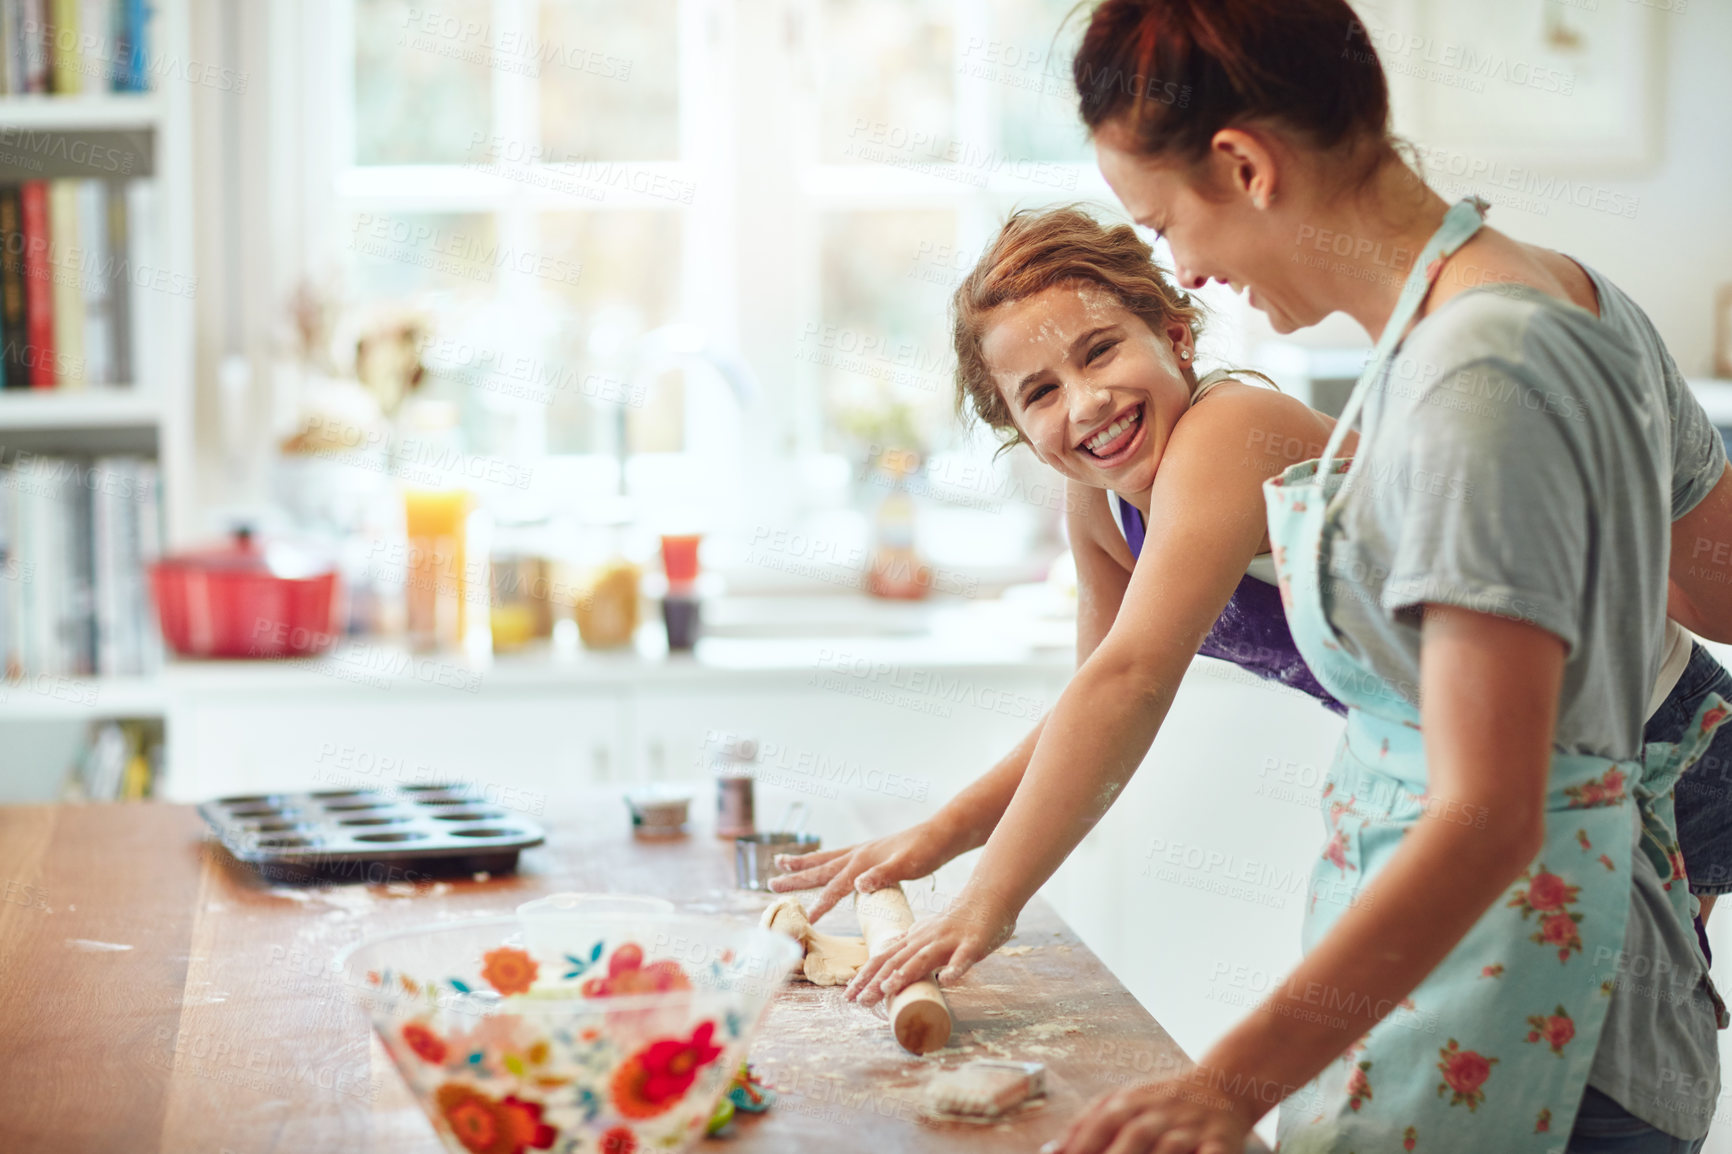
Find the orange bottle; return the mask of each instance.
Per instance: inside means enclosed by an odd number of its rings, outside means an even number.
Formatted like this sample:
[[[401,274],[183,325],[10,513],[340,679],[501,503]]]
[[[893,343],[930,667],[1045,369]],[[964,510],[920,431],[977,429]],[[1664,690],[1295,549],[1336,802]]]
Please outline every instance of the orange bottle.
[[[406,628],[411,646],[417,649],[455,648],[461,645],[467,627],[465,525],[472,508],[472,495],[461,489],[433,490],[410,488],[404,493],[408,547],[405,587]]]

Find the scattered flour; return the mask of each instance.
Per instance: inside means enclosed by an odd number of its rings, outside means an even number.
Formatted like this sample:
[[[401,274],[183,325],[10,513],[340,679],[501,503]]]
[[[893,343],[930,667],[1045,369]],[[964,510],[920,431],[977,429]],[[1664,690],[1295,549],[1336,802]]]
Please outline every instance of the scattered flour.
[[[128,951],[134,949],[132,945],[77,938],[67,938],[64,943],[70,948],[84,952],[113,952]]]

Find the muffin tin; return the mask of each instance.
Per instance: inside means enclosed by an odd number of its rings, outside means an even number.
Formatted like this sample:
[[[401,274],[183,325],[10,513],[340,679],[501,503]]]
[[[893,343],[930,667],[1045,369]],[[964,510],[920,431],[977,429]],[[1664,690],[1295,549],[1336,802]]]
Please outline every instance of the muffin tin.
[[[204,803],[198,809],[228,851],[272,880],[416,881],[423,877],[459,875],[481,871],[498,874],[515,871],[520,851],[545,841],[540,826],[458,786],[404,786],[390,789],[325,791],[224,797]]]

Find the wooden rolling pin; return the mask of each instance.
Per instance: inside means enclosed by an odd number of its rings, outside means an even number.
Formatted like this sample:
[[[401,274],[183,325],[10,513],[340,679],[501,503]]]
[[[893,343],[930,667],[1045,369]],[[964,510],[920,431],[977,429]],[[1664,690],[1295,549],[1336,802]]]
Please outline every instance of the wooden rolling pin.
[[[905,1049],[917,1055],[945,1047],[953,1028],[951,1014],[939,986],[928,977],[910,985],[889,1000],[888,1015],[897,1041]],[[896,938],[912,926],[914,917],[899,883],[867,894],[856,894],[856,910],[869,955],[876,956],[885,951]]]

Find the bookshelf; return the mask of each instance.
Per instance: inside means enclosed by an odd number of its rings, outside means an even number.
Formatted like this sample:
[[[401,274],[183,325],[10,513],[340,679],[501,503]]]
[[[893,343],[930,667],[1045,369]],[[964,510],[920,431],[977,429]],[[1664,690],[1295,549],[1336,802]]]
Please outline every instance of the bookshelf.
[[[151,187],[143,217],[128,217],[129,236],[143,238],[150,265],[176,277],[174,291],[162,291],[163,280],[137,275],[133,298],[147,302],[130,351],[132,370],[124,383],[0,390],[0,451],[8,460],[25,453],[85,460],[111,454],[138,455],[157,462],[162,549],[182,548],[198,536],[191,490],[194,454],[195,310],[199,286],[194,241],[193,108],[213,95],[184,78],[180,65],[192,59],[191,0],[151,0],[145,52],[152,91],[0,95],[0,182],[96,178],[148,181]],[[27,746],[44,723],[84,728],[105,720],[164,718],[166,700],[161,673],[84,677],[50,676],[26,670],[22,679],[0,679],[0,773],[57,774],[62,765],[13,764],[4,756],[14,734]],[[105,168],[88,159],[95,148],[125,159],[123,169]],[[98,10],[85,2],[80,13]]]
[[[134,380],[124,384],[43,390],[0,390],[0,451],[22,450],[82,457],[119,452],[154,457],[161,474],[164,549],[179,547],[196,534],[190,517],[194,364],[193,317],[197,289],[192,229],[193,187],[191,168],[193,87],[169,64],[190,59],[190,0],[153,0],[147,45],[148,57],[157,64],[154,90],[148,92],[0,95],[0,182],[100,174],[94,171],[54,171],[55,158],[66,155],[51,142],[68,139],[116,150],[137,166],[128,176],[148,178],[154,185],[150,220],[135,225],[146,230],[153,263],[180,278],[176,294],[138,290],[149,295],[150,326],[135,353]]]
[[[110,428],[156,428],[164,418],[159,398],[134,386],[117,386],[71,391],[59,396],[51,390],[40,393],[22,391],[17,395],[0,394],[0,432],[65,430],[69,432]]]
[[[8,128],[34,132],[116,130],[154,130],[164,122],[163,102],[157,93],[59,96],[43,95],[0,96],[0,124]]]

